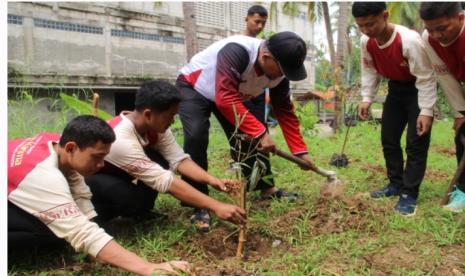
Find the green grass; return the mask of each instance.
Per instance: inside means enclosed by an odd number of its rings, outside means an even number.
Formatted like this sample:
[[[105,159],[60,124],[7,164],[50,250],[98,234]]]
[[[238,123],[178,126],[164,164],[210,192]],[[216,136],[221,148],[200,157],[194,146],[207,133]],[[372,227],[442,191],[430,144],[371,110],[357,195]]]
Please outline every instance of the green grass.
[[[249,261],[238,262],[233,258],[219,258],[213,254],[212,247],[219,244],[217,237],[223,237],[235,230],[233,225],[215,219],[212,233],[204,235],[196,232],[189,222],[190,210],[182,207],[172,196],[160,195],[156,203],[157,208],[169,216],[169,220],[159,224],[136,224],[125,222],[113,225],[113,235],[122,245],[150,261],[156,262],[177,259],[188,260],[198,268],[197,275],[366,275],[380,274],[401,275],[450,275],[455,271],[465,272],[465,223],[464,214],[452,214],[441,210],[439,203],[456,168],[455,156],[447,153],[454,148],[451,121],[437,121],[434,125],[426,175],[421,188],[417,216],[407,219],[394,213],[395,199],[371,200],[362,195],[387,183],[380,141],[380,125],[362,122],[350,130],[346,153],[351,161],[348,168],[336,169],[340,178],[347,182],[346,196],[344,200],[326,202],[319,200],[319,188],[326,180],[311,172],[302,171],[296,166],[276,156],[272,157],[273,170],[277,186],[301,193],[301,201],[294,203],[275,201],[268,203],[259,201],[256,193],[250,193],[250,214],[248,228],[252,236],[246,245],[260,244],[257,248],[245,247],[249,255]],[[22,256],[9,255],[9,275],[127,275],[121,270],[96,263],[69,248],[63,251],[35,251]],[[219,177],[229,177],[225,172],[228,166],[229,152],[226,138],[217,122],[213,118],[209,145],[210,172]],[[340,152],[344,134],[343,130],[332,138],[305,137],[312,158],[320,167],[329,168],[328,163],[332,154]],[[30,135],[40,127],[29,125],[35,118],[19,123],[20,116],[26,116],[30,114],[20,108],[9,114],[9,138],[16,137],[22,132]],[[288,150],[278,127],[273,135],[280,148]],[[60,133],[63,123],[57,119],[61,123],[42,126]],[[211,190],[212,197],[231,202],[227,196]],[[271,244],[278,239],[281,245],[272,248]],[[177,139],[182,145],[182,136]],[[262,242],[256,242],[261,235]]]

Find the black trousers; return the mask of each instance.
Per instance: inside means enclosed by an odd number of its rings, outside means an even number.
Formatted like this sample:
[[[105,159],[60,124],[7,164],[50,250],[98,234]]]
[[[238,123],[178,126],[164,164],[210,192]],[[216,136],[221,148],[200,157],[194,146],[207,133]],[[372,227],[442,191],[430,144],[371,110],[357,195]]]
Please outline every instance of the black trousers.
[[[8,251],[14,251],[18,250],[22,251],[26,249],[37,248],[46,248],[63,247],[67,244],[65,240],[57,237],[44,223],[34,216],[28,213],[10,202],[8,202]]]
[[[204,169],[208,171],[208,163],[207,150],[209,142],[210,115],[213,113],[220,123],[230,144],[231,157],[236,161],[242,159],[239,155],[239,146],[245,153],[245,149],[254,148],[247,142],[241,141],[241,142],[231,139],[235,130],[235,126],[228,121],[219,111],[216,107],[214,102],[212,102],[196,91],[190,86],[178,80],[175,85],[181,90],[182,99],[179,109],[180,118],[183,126],[184,138],[184,151],[189,154],[194,162]],[[256,150],[251,152],[251,157],[243,161],[242,171],[245,177],[249,178],[254,164],[257,159],[261,160],[265,164],[266,168],[264,175],[257,183],[256,189],[261,190],[273,187],[274,183],[272,176],[270,163],[268,154],[257,154]],[[249,112],[265,125],[265,95],[264,94],[252,100],[244,103]],[[204,194],[208,194],[208,186],[204,184],[200,183],[184,178],[185,181]]]
[[[92,202],[98,215],[97,220],[99,222],[106,221],[118,216],[127,217],[136,217],[141,214],[151,211],[154,207],[158,192],[154,190],[139,180],[136,186],[132,181],[134,179],[128,174],[121,171],[117,173],[109,173],[106,169],[105,172],[99,173],[85,179],[86,183],[90,188],[93,195]],[[157,163],[165,169],[169,169],[169,163],[157,152],[148,148],[145,152],[150,159]]]
[[[460,139],[460,135],[464,136],[465,138],[465,124],[460,127],[460,128],[456,136],[455,135],[456,155],[457,163],[458,165],[464,153],[464,146],[461,142]],[[458,181],[457,186],[461,191],[465,193],[465,172],[462,172],[462,173],[459,177]]]
[[[408,194],[416,198],[418,198],[419,188],[425,174],[427,159],[427,155],[430,141],[431,131],[423,136],[418,136],[416,132],[416,123],[420,110],[418,104],[418,92],[415,86],[415,82],[400,82],[391,80],[388,84],[389,90],[383,109],[381,135],[383,151],[387,169],[387,174],[391,185],[395,186],[403,193]],[[405,165],[401,145],[401,135],[407,125],[406,146],[407,159]]]

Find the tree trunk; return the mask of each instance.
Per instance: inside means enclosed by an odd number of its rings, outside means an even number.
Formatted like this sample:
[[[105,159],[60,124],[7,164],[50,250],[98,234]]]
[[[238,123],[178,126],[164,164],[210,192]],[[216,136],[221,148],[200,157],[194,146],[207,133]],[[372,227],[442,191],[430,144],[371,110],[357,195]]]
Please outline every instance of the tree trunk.
[[[190,60],[198,51],[197,35],[195,9],[194,2],[182,2],[184,21],[185,41],[187,58],[187,62],[191,61]]]
[[[329,11],[328,2],[322,2],[323,13],[324,17],[325,27],[327,36],[329,52],[330,52],[330,60],[332,65],[335,66],[336,64],[336,59],[334,43],[333,36],[332,37],[331,23]]]
[[[270,19],[271,28],[273,32],[277,32],[278,20],[278,6],[279,2],[276,2],[274,1],[270,3],[270,12],[269,10],[270,16],[269,15]]]
[[[343,83],[342,83],[344,67],[345,55],[347,52],[347,36],[348,18],[349,2],[339,2],[338,33],[338,37],[336,61],[335,71],[334,75],[335,97],[335,116],[334,129],[336,130],[340,128],[343,124],[344,120],[344,103],[345,101],[344,96]]]

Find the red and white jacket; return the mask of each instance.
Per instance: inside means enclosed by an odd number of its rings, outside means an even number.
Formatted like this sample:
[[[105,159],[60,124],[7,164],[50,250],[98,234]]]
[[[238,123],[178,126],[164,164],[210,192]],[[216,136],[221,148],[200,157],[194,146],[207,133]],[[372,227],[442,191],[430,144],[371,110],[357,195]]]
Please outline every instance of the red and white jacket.
[[[426,29],[423,33],[422,37],[425,44],[426,51],[436,74],[438,81],[442,88],[450,104],[456,113],[457,118],[465,116],[458,112],[465,112],[465,91],[460,84],[465,82],[465,22],[459,34],[452,42],[447,45],[444,45],[432,39]]]
[[[115,132],[116,139],[111,148],[109,154],[105,157],[105,161],[125,172],[137,180],[140,180],[153,189],[163,193],[169,191],[174,176],[172,171],[176,171],[178,165],[182,161],[190,156],[184,152],[182,148],[177,144],[173,135],[169,129],[163,133],[150,133],[143,137],[137,132],[133,123],[125,116],[128,112],[124,111],[119,115],[108,122]],[[149,158],[144,151],[144,147],[150,147],[158,152],[169,162],[170,170],[166,170]]]
[[[8,141],[8,201],[41,220],[57,237],[62,238],[71,244],[76,251],[82,251],[90,254],[95,257],[100,251],[112,238],[106,232],[90,219],[97,215],[90,200],[92,195],[82,176],[76,172],[70,176],[66,176],[58,169],[58,156],[53,147],[53,143],[58,141],[60,136],[56,134],[42,133],[30,138]]]
[[[266,132],[266,127],[251,114],[247,110],[243,102],[264,93],[266,88],[270,88],[270,94],[271,104],[284,134],[285,139],[292,153],[297,154],[307,153],[307,149],[300,131],[299,122],[294,112],[294,108],[290,96],[289,81],[283,77],[273,80],[269,79],[256,64],[260,46],[264,40],[242,35],[235,35],[214,43],[193,57],[190,62],[181,69],[179,78],[192,87],[206,98],[214,102],[221,113],[230,123],[235,124],[235,114],[244,119],[239,127],[241,131],[255,138],[259,137]]]
[[[390,39],[383,45],[379,45],[375,39],[362,34],[361,41],[362,81],[361,88],[362,102],[372,102],[378,90],[380,82],[383,77],[391,80],[402,81],[414,81],[416,78],[415,84],[418,91],[418,103],[421,110],[419,115],[433,116],[433,107],[436,101],[437,94],[436,81],[420,35],[416,32],[400,25],[395,25],[394,31]]]

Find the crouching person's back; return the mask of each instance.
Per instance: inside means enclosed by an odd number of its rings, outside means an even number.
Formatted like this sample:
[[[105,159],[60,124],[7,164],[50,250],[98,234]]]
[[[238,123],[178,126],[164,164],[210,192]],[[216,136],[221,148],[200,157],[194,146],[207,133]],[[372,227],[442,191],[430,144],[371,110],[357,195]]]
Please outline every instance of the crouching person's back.
[[[105,121],[93,116],[84,115],[77,117],[68,123],[61,136],[49,133],[42,133],[30,138],[13,140],[8,142],[8,248],[9,252],[22,248],[45,247],[67,242],[77,251],[88,253],[99,260],[141,275],[148,275],[157,270],[165,270],[172,271],[172,266],[185,270],[189,264],[185,262],[176,262],[157,264],[149,263],[123,248],[109,235],[91,220],[97,216],[91,201],[91,193],[82,176],[93,175],[104,166],[104,157],[109,153],[111,145],[115,139],[115,135],[112,129]]]

